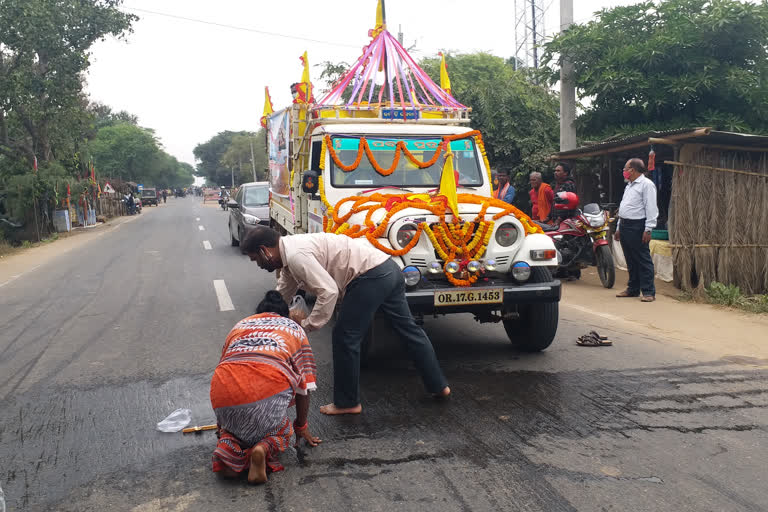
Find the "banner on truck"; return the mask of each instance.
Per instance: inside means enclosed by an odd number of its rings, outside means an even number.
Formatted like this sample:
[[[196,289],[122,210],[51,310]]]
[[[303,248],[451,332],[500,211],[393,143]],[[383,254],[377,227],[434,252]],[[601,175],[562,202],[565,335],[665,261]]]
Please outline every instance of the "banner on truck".
[[[289,151],[290,118],[287,110],[283,110],[268,117],[267,122],[268,126],[270,189],[273,194],[284,197],[288,197],[290,192],[290,166]]]

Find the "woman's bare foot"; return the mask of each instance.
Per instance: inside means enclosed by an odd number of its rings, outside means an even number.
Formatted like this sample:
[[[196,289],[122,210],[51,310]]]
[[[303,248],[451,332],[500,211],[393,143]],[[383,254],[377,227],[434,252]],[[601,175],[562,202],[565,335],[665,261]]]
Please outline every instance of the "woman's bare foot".
[[[447,386],[441,390],[441,391],[432,395],[436,398],[446,398],[450,395],[451,391],[449,387]]]
[[[320,412],[327,415],[359,414],[361,413],[362,409],[361,405],[349,408],[340,408],[333,404],[328,404],[320,407]]]
[[[250,467],[248,473],[247,479],[248,483],[255,484],[265,483],[267,481],[266,466],[266,451],[264,447],[260,445],[258,445],[252,450]]]

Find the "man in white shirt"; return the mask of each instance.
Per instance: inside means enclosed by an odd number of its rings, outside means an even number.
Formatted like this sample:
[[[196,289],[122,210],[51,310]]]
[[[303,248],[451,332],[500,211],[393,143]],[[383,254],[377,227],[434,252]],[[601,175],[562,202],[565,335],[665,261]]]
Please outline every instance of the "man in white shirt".
[[[646,169],[642,160],[638,158],[628,160],[623,170],[624,177],[628,182],[625,188],[618,214],[619,218],[615,239],[620,241],[627,265],[629,276],[627,288],[616,297],[637,297],[642,295],[641,302],[651,302],[655,301],[654,267],[649,248],[652,230],[656,225],[658,214],[656,186],[644,174]]]
[[[298,289],[303,289],[315,295],[317,299],[309,317],[297,320],[306,331],[318,330],[329,321],[336,305],[340,301],[339,313],[332,334],[334,373],[334,403],[320,407],[323,414],[359,414],[362,410],[359,393],[360,356],[361,344],[378,309],[388,317],[421,375],[427,390],[436,396],[448,396],[450,391],[428,337],[416,323],[406,302],[404,277],[397,264],[386,254],[373,247],[365,240],[327,233],[304,234],[281,237],[277,231],[264,226],[257,226],[248,233],[241,244],[241,250],[262,268],[271,272],[280,268],[277,289],[289,303]]]

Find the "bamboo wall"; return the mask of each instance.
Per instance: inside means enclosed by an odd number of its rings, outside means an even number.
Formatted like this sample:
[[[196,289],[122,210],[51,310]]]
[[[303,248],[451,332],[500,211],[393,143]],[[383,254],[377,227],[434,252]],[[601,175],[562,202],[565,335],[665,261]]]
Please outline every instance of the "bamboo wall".
[[[684,146],[678,159],[683,165],[675,165],[670,210],[670,242],[673,252],[675,285],[686,291],[699,292],[712,281],[739,286],[744,294],[768,293],[768,158],[765,153],[753,152],[717,151],[701,146]],[[728,170],[740,170],[745,172],[732,172]]]

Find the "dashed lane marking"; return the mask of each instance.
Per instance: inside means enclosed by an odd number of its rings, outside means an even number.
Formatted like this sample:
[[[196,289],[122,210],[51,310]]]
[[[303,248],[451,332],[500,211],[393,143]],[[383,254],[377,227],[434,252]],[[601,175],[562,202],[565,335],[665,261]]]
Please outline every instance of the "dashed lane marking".
[[[211,250],[212,248],[211,244],[208,240],[204,240],[206,241],[203,241],[203,245],[206,250]]]
[[[196,221],[200,221],[200,218],[198,217],[196,217]]]
[[[235,310],[231,299],[226,287],[224,280],[214,280],[213,283],[217,297],[220,309],[220,311],[228,311]]]
[[[205,230],[204,226],[200,225],[198,227],[200,231],[204,231]]]

